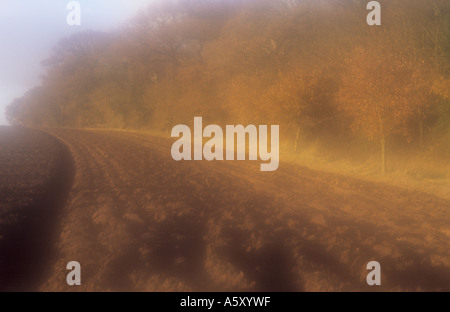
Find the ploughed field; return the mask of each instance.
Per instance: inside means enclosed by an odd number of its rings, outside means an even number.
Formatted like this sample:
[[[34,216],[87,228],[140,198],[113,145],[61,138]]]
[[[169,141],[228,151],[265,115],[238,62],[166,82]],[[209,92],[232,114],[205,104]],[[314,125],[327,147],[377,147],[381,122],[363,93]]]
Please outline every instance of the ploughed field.
[[[50,257],[55,251],[52,242],[56,241],[58,219],[68,191],[72,184],[73,166],[67,148],[59,141],[48,134],[33,130],[21,128],[0,127],[0,291],[29,290],[35,290],[49,273]]]
[[[43,131],[14,128],[0,128],[0,272],[1,290],[82,291],[357,291],[450,290],[450,201],[433,195],[308,169],[285,163],[281,156],[279,170],[272,172],[260,172],[260,161],[173,161],[170,151],[173,140],[126,132],[55,129]],[[66,264],[77,260],[81,265],[81,286],[69,287],[66,282]],[[381,286],[368,286],[366,264],[374,259],[381,264]]]

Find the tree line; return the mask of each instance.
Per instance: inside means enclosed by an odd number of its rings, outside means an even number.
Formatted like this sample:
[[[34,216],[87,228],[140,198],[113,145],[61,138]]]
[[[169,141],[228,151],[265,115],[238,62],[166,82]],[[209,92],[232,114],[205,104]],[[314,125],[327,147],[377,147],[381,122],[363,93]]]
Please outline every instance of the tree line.
[[[289,141],[294,152],[300,148],[302,137],[342,139],[355,137],[378,142],[382,157],[382,172],[385,168],[386,139],[400,141],[422,148],[438,147],[439,152],[450,153],[450,73],[449,69],[450,37],[450,3],[445,0],[402,0],[382,2],[382,26],[367,26],[366,0],[179,0],[156,2],[140,12],[118,31],[107,33],[91,31],[79,33],[63,39],[55,46],[50,57],[44,61],[45,73],[39,86],[34,87],[7,107],[7,117],[10,123],[36,127],[55,127],[149,129],[168,131],[175,125],[192,122],[194,116],[201,116],[210,123],[277,124],[282,130],[281,137]]]

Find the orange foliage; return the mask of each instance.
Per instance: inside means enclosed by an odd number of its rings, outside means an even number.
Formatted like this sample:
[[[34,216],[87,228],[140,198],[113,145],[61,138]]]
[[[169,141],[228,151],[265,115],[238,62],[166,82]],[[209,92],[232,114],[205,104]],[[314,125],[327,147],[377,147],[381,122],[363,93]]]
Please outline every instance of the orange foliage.
[[[412,116],[419,113],[423,116],[429,103],[428,98],[431,88],[429,75],[425,75],[425,65],[421,62],[414,62],[406,54],[382,44],[381,39],[364,47],[356,48],[351,55],[345,62],[346,70],[342,78],[342,87],[339,92],[339,99],[341,104],[338,108],[353,118],[351,128],[356,132],[360,132],[369,139],[383,138],[393,133],[407,134],[406,122]]]

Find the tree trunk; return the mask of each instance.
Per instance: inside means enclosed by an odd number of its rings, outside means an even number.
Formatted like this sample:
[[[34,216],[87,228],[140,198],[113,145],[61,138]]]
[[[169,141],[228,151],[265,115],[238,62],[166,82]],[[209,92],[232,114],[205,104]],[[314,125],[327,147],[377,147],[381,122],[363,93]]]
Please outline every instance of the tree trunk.
[[[419,124],[419,132],[420,130],[419,137],[419,146],[421,150],[423,146],[423,121],[420,121]]]
[[[382,136],[380,142],[381,140],[381,173],[384,175],[386,172],[386,153],[385,138],[386,137]]]
[[[60,127],[64,127],[64,107],[62,106],[60,106]]]
[[[300,126],[298,125],[296,136],[295,142],[294,144],[294,148],[296,154],[298,152],[298,148],[300,135]]]

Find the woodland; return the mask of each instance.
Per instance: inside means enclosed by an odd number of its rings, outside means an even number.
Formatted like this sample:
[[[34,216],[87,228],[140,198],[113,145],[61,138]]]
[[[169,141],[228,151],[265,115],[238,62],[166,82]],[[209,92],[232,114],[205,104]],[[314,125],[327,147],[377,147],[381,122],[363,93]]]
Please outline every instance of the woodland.
[[[367,26],[367,1],[355,0],[186,0],[157,2],[140,11],[124,26],[112,32],[81,32],[61,40],[42,63],[45,70],[40,83],[7,107],[7,118],[11,124],[32,127],[53,127],[146,130],[168,133],[176,124],[191,124],[194,116],[202,116],[209,124],[280,125],[280,142],[294,154],[313,143],[324,147],[339,146],[350,153],[359,153],[348,146],[374,151],[382,173],[386,172],[386,155],[390,153],[437,162],[450,158],[450,2],[446,0],[410,0],[380,1],[382,10],[382,26]]]

